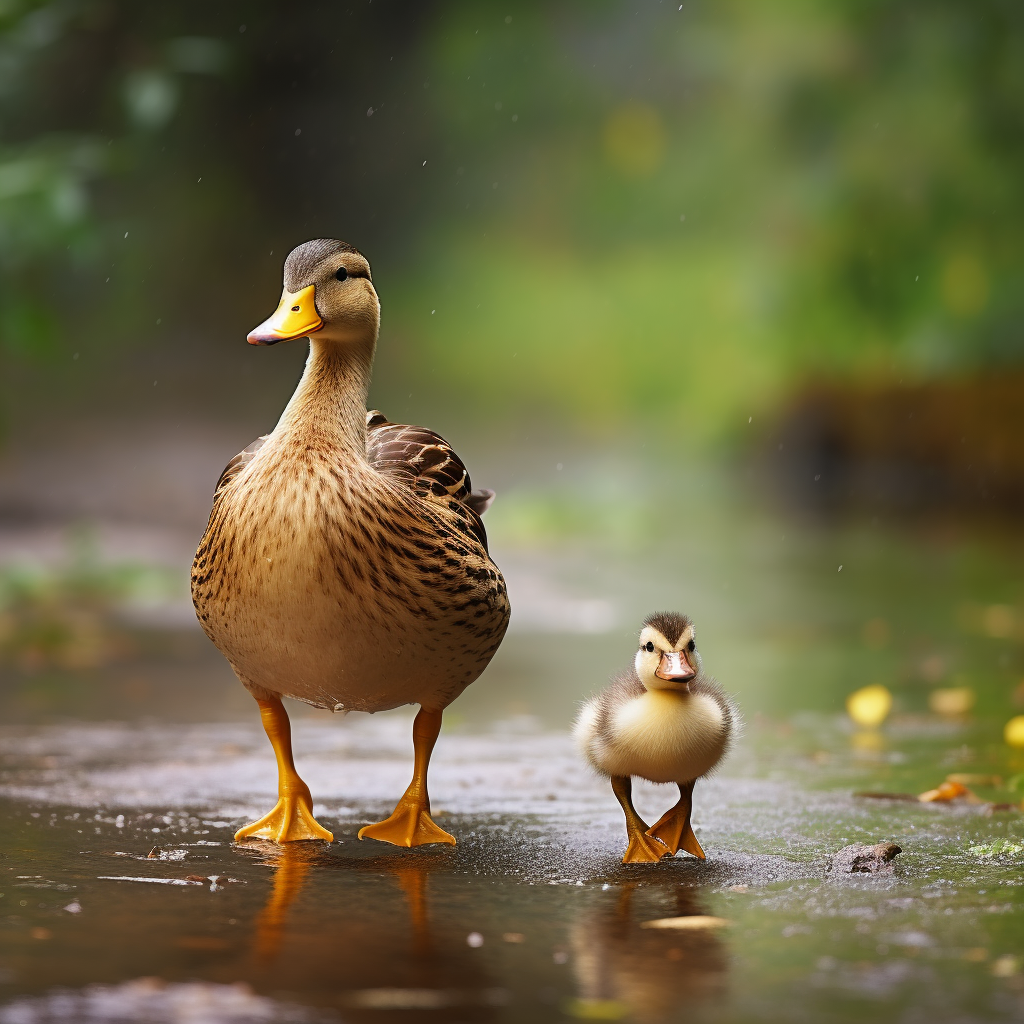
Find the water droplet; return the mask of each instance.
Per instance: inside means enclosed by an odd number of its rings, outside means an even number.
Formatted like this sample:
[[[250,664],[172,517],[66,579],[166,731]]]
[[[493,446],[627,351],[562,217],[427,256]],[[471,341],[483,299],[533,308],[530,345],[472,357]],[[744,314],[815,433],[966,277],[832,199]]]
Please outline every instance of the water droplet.
[[[297,128],[293,134],[297,137],[301,135],[301,128]]]

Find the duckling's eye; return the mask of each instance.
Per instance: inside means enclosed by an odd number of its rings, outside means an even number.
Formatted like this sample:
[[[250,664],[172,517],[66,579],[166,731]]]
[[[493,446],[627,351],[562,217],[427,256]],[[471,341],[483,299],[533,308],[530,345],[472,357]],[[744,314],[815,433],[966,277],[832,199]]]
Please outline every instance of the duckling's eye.
[[[348,276],[348,270],[343,266],[336,269],[335,276],[338,281],[345,281]]]
[[[653,653],[655,649],[653,642],[649,641],[644,645],[643,649],[650,653]]]
[[[692,639],[688,642],[687,647],[688,651],[693,652],[695,649],[695,641]]]

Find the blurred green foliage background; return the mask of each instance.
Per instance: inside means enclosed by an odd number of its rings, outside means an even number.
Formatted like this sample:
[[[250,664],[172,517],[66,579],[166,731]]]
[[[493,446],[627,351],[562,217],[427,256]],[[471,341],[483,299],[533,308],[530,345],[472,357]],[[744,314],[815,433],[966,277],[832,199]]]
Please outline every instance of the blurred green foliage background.
[[[154,403],[147,358],[184,382],[197,405],[237,402],[203,368],[241,352],[244,331],[274,307],[285,252],[310,236],[344,237],[370,256],[384,307],[376,394],[499,424],[528,416],[605,437],[633,425],[691,445],[730,440],[813,377],[871,380],[932,377],[1024,362],[1021,216],[1024,211],[1024,8],[1010,0],[838,0],[834,2],[536,3],[256,2],[141,4],[120,0],[4,0],[0,7],[0,354],[7,417],[91,400],[116,384],[119,403]]]

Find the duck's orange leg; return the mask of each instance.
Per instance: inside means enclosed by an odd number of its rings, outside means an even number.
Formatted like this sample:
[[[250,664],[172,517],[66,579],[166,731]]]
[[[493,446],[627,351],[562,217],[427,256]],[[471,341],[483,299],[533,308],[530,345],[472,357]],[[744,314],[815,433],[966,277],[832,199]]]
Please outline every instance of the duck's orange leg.
[[[679,783],[680,799],[654,826],[647,830],[647,835],[661,841],[675,854],[681,849],[701,859],[707,859],[694,833],[690,821],[692,806],[692,797],[695,781]]]
[[[654,863],[667,856],[673,852],[657,838],[647,834],[647,825],[636,812],[631,799],[631,778],[627,776],[611,776],[611,783],[613,791],[625,814],[628,844],[622,863]]]
[[[442,713],[421,708],[413,723],[414,761],[414,772],[412,781],[390,817],[380,822],[363,827],[358,834],[359,839],[370,838],[400,846],[409,847],[435,843],[456,844],[455,838],[435,824],[431,819],[427,783],[427,772],[430,756],[441,727]]]
[[[279,843],[315,839],[333,841],[333,834],[318,824],[312,815],[312,800],[309,788],[298,775],[293,762],[289,719],[280,698],[274,697],[266,700],[256,697],[265,730],[276,755],[279,779],[279,800],[273,809],[258,820],[240,828],[235,834],[235,841],[249,836],[269,839]]]

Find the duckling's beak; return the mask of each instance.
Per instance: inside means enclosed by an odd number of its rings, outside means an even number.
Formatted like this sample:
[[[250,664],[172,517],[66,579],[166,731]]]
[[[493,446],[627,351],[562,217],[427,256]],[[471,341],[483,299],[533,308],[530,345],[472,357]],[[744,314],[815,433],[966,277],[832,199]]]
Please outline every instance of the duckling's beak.
[[[655,672],[656,676],[664,680],[688,684],[696,675],[696,671],[689,662],[684,651],[663,653],[658,667]]]
[[[270,345],[307,336],[321,328],[323,323],[316,310],[314,300],[315,286],[311,285],[294,293],[284,290],[278,308],[272,316],[252,331],[247,337],[248,343],[254,345]]]

